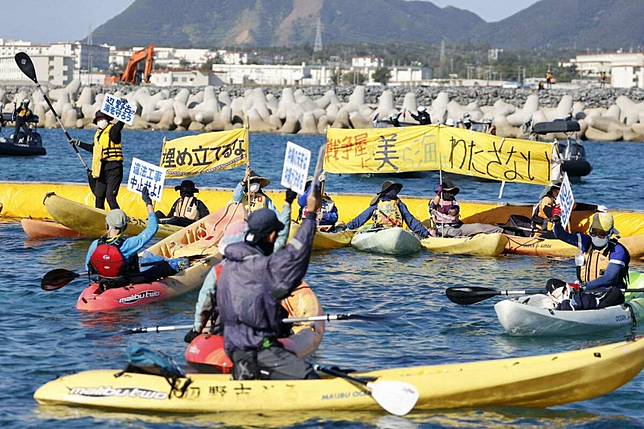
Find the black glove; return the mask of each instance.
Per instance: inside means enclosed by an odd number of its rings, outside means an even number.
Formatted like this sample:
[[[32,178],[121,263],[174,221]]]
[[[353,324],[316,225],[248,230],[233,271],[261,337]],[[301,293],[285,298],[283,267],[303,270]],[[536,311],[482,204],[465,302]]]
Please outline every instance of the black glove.
[[[152,205],[152,200],[150,197],[149,192],[147,186],[142,189],[141,194],[143,202],[147,205]]]
[[[286,203],[291,204],[292,204],[296,197],[297,197],[297,193],[287,188],[285,192],[285,199]]]
[[[200,332],[198,332],[193,329],[191,329],[184,337],[184,342],[185,342],[189,344],[198,336],[200,335]]]

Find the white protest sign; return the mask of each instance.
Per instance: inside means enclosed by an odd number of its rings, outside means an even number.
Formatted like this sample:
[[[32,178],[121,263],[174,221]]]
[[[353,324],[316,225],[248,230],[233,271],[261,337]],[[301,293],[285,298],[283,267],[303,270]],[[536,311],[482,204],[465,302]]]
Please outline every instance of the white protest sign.
[[[106,93],[100,111],[116,119],[129,125],[133,124],[136,111],[136,106],[114,96]]]
[[[570,217],[572,213],[575,201],[570,182],[568,178],[567,173],[564,173],[564,178],[561,185],[560,191],[556,199],[557,204],[560,206],[561,212],[561,222],[563,227],[566,228],[568,224]]]
[[[300,194],[304,194],[305,190],[306,181],[308,174],[311,156],[311,151],[288,141],[287,143],[284,161],[281,181],[281,185],[294,191]]]
[[[152,200],[159,201],[161,200],[165,178],[165,169],[137,158],[133,158],[131,166],[127,185],[127,189],[135,193],[141,194],[142,188],[147,187]]]

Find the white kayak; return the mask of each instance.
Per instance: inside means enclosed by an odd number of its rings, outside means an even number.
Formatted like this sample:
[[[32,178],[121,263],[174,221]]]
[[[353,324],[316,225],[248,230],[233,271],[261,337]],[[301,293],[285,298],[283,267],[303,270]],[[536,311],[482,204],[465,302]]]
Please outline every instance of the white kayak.
[[[507,333],[518,336],[558,336],[587,334],[634,326],[644,318],[644,297],[639,293],[637,298],[631,297],[630,301],[625,304],[594,310],[563,311],[554,309],[549,304],[552,300],[546,295],[539,294],[520,298],[515,300],[503,300],[494,306],[499,322]]]
[[[421,242],[414,234],[400,227],[381,229],[371,230],[366,230],[356,233],[351,241],[351,245],[357,249],[362,251],[380,253],[395,255],[406,255],[418,252],[421,248]]]

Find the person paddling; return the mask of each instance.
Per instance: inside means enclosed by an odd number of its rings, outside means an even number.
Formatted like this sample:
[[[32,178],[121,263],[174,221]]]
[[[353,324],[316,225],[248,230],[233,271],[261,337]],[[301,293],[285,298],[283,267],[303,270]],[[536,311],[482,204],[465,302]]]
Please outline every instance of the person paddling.
[[[87,151],[92,152],[92,162],[90,176],[90,185],[95,196],[95,208],[105,209],[106,198],[111,210],[119,208],[117,198],[123,175],[123,161],[122,138],[121,133],[125,124],[119,121],[112,125],[113,118],[102,112],[97,110],[93,122],[97,127],[92,145],[73,139],[71,143]]]
[[[603,308],[624,303],[624,291],[627,287],[630,258],[629,252],[616,238],[618,233],[615,229],[613,217],[610,213],[594,213],[588,234],[572,234],[565,231],[559,219],[555,219],[554,230],[555,237],[580,249],[580,253],[576,258],[578,283],[568,284],[560,279],[549,279],[546,285],[547,292],[558,295],[562,292],[568,292],[570,298],[562,300],[556,308],[562,310],[587,310]]]
[[[429,232],[409,211],[407,207],[398,197],[398,195],[404,185],[391,181],[385,181],[382,186],[380,192],[370,201],[370,206],[350,222],[346,225],[346,229],[357,229],[366,223],[371,219],[373,222],[373,228],[385,228],[402,227],[405,223],[412,232],[423,238],[429,237]]]
[[[209,215],[209,211],[205,204],[194,196],[200,191],[191,180],[183,180],[180,185],[175,186],[175,191],[179,191],[180,196],[173,204],[167,216],[161,211],[156,212],[157,216],[162,224],[170,224],[185,227],[202,218]]]
[[[97,274],[102,290],[124,286],[128,284],[146,283],[170,276],[187,267],[189,261],[185,258],[171,259],[167,260],[159,256],[148,254],[139,259],[138,254],[154,236],[158,230],[158,225],[147,186],[142,191],[142,197],[148,212],[147,226],[141,233],[133,237],[127,238],[123,235],[127,227],[128,221],[126,214],[121,209],[116,209],[109,212],[106,217],[106,234],[92,243],[88,249],[85,260],[85,264],[91,274]],[[139,271],[142,266],[150,267],[143,271]]]
[[[264,208],[252,212],[248,219],[248,229],[243,242],[229,244],[224,251],[224,259],[217,267],[217,286],[216,303],[223,330],[225,352],[233,361],[233,378],[237,380],[265,379],[278,380],[319,378],[312,366],[281,346],[277,339],[286,334],[282,321],[281,301],[289,296],[301,283],[307,271],[317,224],[316,218],[321,202],[319,188],[311,192],[307,201],[307,214],[294,238],[282,249],[275,251],[274,247],[277,239],[278,232],[285,228],[272,210]]]
[[[460,207],[455,197],[461,190],[449,180],[445,179],[435,188],[436,196],[429,201],[429,213],[432,224],[432,235],[442,237],[451,237],[472,236],[481,233],[499,233],[503,232],[502,228],[492,225],[479,223],[465,224],[460,220]]]

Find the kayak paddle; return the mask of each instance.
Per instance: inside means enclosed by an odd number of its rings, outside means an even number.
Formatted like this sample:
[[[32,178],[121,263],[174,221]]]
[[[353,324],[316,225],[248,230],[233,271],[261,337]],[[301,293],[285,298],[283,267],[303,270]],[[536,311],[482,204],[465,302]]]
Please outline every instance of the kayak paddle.
[[[469,305],[477,303],[496,296],[517,296],[544,293],[546,289],[536,290],[499,290],[482,287],[472,286],[470,287],[453,287],[447,288],[445,292],[449,300],[460,305]],[[644,289],[628,289],[624,292],[644,292]]]
[[[369,392],[372,398],[386,411],[391,414],[399,416],[403,416],[409,413],[415,405],[419,397],[419,392],[412,384],[396,381],[378,380],[370,381],[351,376],[341,371],[331,368],[314,365],[315,370],[344,379],[348,381],[365,387]]]
[[[28,54],[24,52],[19,52],[14,57],[18,67],[29,79],[33,81],[41,92],[46,102],[64,133],[68,141],[77,155],[79,159],[87,171],[91,171],[88,166],[80,154],[79,150],[72,142],[72,138],[61,122],[60,118],[47,95],[42,88],[37,79],[36,72],[32,61]]]
[[[447,288],[445,292],[449,300],[460,305],[469,305],[477,303],[493,297],[502,295],[509,296],[519,296],[523,295],[541,293],[545,291],[545,289],[541,290],[499,290],[483,287],[471,286],[469,287],[453,287]]]
[[[286,318],[282,319],[282,323],[301,323],[318,321],[349,320],[358,320],[371,321],[382,320],[390,317],[386,315],[374,314],[368,315],[352,314],[329,314],[318,316],[314,316],[295,318]],[[119,332],[122,334],[128,335],[132,334],[168,332],[193,328],[193,324],[189,325],[176,325],[162,326],[140,327],[132,328]]]
[[[54,269],[45,274],[45,275],[41,281],[41,288],[46,291],[52,291],[57,290],[63,287],[75,279],[86,273],[76,273],[69,270],[63,269]]]

